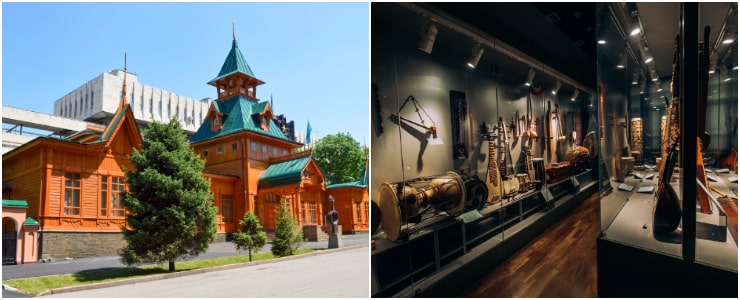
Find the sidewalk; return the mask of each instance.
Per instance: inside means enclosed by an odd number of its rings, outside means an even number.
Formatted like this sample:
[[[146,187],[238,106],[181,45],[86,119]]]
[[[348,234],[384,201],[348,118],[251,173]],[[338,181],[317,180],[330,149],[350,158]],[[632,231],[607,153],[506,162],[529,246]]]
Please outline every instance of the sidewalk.
[[[2,280],[20,278],[37,277],[42,276],[83,272],[111,269],[124,268],[128,266],[120,262],[120,257],[116,256],[106,256],[104,257],[92,257],[66,260],[47,263],[43,263],[19,265],[3,265],[2,270]],[[232,242],[212,243],[206,252],[196,257],[185,259],[181,261],[200,259],[240,255],[246,254],[246,252],[237,252]],[[369,246],[370,242],[368,233],[362,233],[351,235],[343,235],[344,247],[364,244]],[[308,248],[318,250],[326,250],[328,246],[328,241],[320,241],[316,242],[306,242],[300,248]],[[267,244],[260,252],[269,252],[271,248],[271,244]]]

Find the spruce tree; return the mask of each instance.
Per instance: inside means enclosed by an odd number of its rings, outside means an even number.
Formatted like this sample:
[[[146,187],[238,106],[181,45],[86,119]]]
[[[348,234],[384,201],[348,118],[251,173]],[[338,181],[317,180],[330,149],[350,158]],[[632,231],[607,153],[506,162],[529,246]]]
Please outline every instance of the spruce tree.
[[[291,215],[290,207],[287,200],[283,199],[281,202],[281,206],[276,210],[277,215],[276,218],[277,223],[275,229],[275,238],[272,243],[271,251],[274,256],[279,257],[293,255],[293,252],[299,248],[304,239],[296,220]]]
[[[262,226],[259,222],[258,218],[250,211],[248,211],[240,222],[239,221],[241,227],[234,235],[233,243],[235,244],[237,250],[248,250],[249,254],[249,261],[252,261],[252,250],[258,251],[267,243],[267,237],[265,232],[263,231]]]
[[[216,230],[215,215],[217,208],[212,205],[212,195],[210,191],[210,181],[201,176],[205,163],[190,147],[179,123],[175,118],[168,123],[151,122],[143,131],[144,136],[141,152],[135,149],[130,158],[135,170],[126,170],[126,180],[129,191],[124,193],[123,204],[127,212],[127,227],[123,228],[124,238],[127,244],[121,252],[121,261],[128,265],[142,262],[169,263],[169,271],[174,271],[176,258],[190,256],[195,256],[207,250],[209,243],[213,241]]]

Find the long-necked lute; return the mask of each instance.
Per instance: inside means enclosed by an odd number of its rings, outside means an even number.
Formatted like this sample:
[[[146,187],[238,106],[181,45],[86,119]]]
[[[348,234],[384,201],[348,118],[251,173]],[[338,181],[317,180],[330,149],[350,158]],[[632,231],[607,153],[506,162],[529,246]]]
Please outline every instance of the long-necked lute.
[[[486,123],[486,137],[488,141],[489,149],[489,161],[485,183],[488,189],[488,193],[487,202],[492,203],[498,203],[501,199],[501,178],[497,164],[496,159],[496,155],[494,139],[493,129],[490,123]]]
[[[681,219],[682,213],[680,201],[677,194],[671,185],[671,178],[678,156],[678,141],[681,140],[677,137],[671,146],[667,151],[667,160],[663,163],[664,167],[658,190],[655,192],[654,197],[656,204],[653,217],[653,233],[665,233],[674,231],[678,226]]]

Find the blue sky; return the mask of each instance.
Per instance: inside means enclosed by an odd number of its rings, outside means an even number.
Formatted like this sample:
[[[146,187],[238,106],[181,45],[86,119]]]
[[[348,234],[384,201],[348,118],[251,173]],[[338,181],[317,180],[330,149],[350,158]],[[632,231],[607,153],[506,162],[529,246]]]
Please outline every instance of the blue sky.
[[[239,47],[257,78],[267,83],[258,87],[257,96],[262,100],[274,99],[274,112],[295,121],[297,131],[305,132],[307,123],[310,119],[313,135],[321,137],[340,132],[348,132],[361,144],[369,140],[369,3],[2,3],[2,104],[10,106],[52,114],[54,101],[102,73],[123,68],[123,58],[126,51],[128,71],[137,74],[141,83],[197,99],[216,98],[216,89],[206,83],[217,75],[231,47],[233,18]]]

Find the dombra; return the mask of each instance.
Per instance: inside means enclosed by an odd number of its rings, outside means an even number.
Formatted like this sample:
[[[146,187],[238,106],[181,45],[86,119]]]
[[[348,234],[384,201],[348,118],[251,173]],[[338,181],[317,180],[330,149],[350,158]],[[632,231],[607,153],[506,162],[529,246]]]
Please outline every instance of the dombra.
[[[442,175],[423,177],[396,183],[381,183],[378,192],[378,202],[381,214],[381,225],[388,239],[395,242],[401,235],[401,225],[419,217],[422,208],[430,207],[437,210],[446,212],[449,216],[456,217],[462,213],[465,207],[466,195],[466,187],[461,177],[453,172],[448,172]]]

